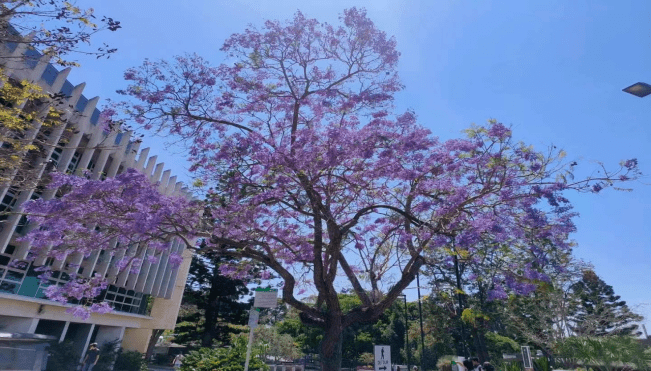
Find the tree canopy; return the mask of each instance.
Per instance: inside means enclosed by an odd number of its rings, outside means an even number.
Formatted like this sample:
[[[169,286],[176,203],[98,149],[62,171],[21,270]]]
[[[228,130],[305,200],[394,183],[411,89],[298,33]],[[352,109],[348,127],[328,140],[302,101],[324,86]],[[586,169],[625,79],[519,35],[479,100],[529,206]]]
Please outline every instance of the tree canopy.
[[[506,249],[527,256],[531,263],[523,267],[509,261],[494,272],[487,292],[491,299],[505,298],[509,292],[529,294],[546,275],[545,270],[562,269],[546,257],[546,249],[570,250],[569,234],[575,230],[573,208],[565,195],[568,191],[595,192],[638,176],[636,159],[623,161],[618,169],[579,179],[571,178],[573,166],[563,161],[565,154],[554,147],[542,152],[513,139],[511,129],[496,121],[468,129],[464,138],[441,141],[418,122],[414,112],[395,113],[392,104],[395,93],[403,89],[397,74],[398,53],[395,40],[376,28],[363,9],[345,9],[339,27],[307,18],[300,12],[286,22],[268,21],[259,29],[252,27],[227,39],[222,48],[230,61],[214,68],[196,54],[177,58],[172,63],[147,61],[124,74],[130,85],[122,92],[128,100],[106,112],[114,121],[133,120],[148,129],[185,140],[197,185],[204,185],[208,201],[200,203],[158,195],[142,176],[131,172],[114,180],[100,181],[61,176],[56,185],[69,184],[70,192],[58,199],[32,203],[27,211],[45,227],[27,236],[47,254],[82,252],[110,248],[107,240],[118,238],[121,250],[132,244],[164,251],[171,236],[183,238],[191,249],[193,236],[200,239],[204,248],[235,259],[236,264],[222,265],[222,273],[238,278],[248,277],[259,262],[283,279],[282,300],[299,311],[302,322],[324,329],[321,350],[324,370],[339,369],[342,333],[349,325],[375,322],[413,280],[423,264],[449,264],[459,253],[474,257],[479,245],[489,254]],[[74,279],[71,284],[47,293],[60,298],[93,296],[103,281]],[[357,306],[345,310],[338,294],[347,289],[360,300]],[[313,306],[299,299],[306,289],[317,294]],[[267,278],[271,272],[261,271],[260,278]]]

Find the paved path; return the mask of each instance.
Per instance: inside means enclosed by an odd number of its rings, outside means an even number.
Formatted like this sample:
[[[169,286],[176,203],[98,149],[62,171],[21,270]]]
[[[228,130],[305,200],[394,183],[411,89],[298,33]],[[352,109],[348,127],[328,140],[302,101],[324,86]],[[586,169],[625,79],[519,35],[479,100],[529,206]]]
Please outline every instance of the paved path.
[[[149,371],[170,371],[174,370],[173,367],[169,366],[165,366],[157,365],[150,364],[149,366],[148,364]]]

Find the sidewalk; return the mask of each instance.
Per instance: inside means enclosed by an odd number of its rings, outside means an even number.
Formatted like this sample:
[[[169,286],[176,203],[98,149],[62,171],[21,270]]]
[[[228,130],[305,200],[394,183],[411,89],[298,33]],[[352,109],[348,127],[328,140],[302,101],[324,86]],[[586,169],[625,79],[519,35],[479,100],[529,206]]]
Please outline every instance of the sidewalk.
[[[152,364],[150,364],[148,365],[149,371],[170,371],[174,370],[173,367],[169,366],[164,366]]]

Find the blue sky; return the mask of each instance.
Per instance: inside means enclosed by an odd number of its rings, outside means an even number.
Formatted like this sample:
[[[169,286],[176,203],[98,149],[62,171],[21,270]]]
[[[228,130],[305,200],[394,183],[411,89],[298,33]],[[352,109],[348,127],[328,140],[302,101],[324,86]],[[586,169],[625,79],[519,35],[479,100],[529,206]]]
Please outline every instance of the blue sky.
[[[217,64],[225,57],[218,51],[224,39],[251,23],[259,25],[266,19],[288,19],[298,8],[308,16],[335,24],[342,9],[353,6],[364,7],[379,28],[396,37],[402,55],[399,70],[407,89],[398,96],[398,108],[414,108],[422,123],[443,139],[458,137],[465,127],[494,118],[513,127],[515,137],[541,149],[552,144],[564,149],[588,171],[596,166],[596,160],[615,168],[621,159],[637,157],[645,174],[651,173],[651,96],[643,99],[623,93],[621,89],[637,81],[651,82],[651,1],[555,1],[535,2],[513,1],[406,1],[394,0],[348,1],[211,0],[103,1],[82,0],[78,4],[94,7],[97,14],[105,14],[123,22],[120,32],[102,34],[96,41],[105,41],[120,50],[109,60],[81,59],[82,68],[73,71],[69,79],[72,83],[87,82],[85,96],[115,97],[114,90],[124,87],[121,76],[126,68],[140,64],[144,58],[157,59],[194,51]],[[576,255],[594,264],[597,273],[641,314],[651,318],[651,221],[651,189],[649,176],[634,184],[632,193],[610,191],[597,195],[570,195],[579,214]],[[163,153],[163,140],[145,140],[176,174],[184,172],[177,153]]]

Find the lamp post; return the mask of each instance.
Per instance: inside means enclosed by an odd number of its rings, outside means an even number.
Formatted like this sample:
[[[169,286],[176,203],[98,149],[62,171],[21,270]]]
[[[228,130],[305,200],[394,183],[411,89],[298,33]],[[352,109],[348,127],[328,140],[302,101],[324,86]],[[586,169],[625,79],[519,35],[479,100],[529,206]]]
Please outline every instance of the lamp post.
[[[405,294],[400,295],[404,298],[405,314],[405,332],[406,346],[405,351],[407,359],[407,371],[409,371],[410,361],[409,343],[408,328],[409,328],[408,323],[408,312],[407,299]]]
[[[634,95],[638,97],[642,98],[650,94],[651,94],[651,85],[643,82],[638,82],[628,87],[623,89],[624,92]]]

